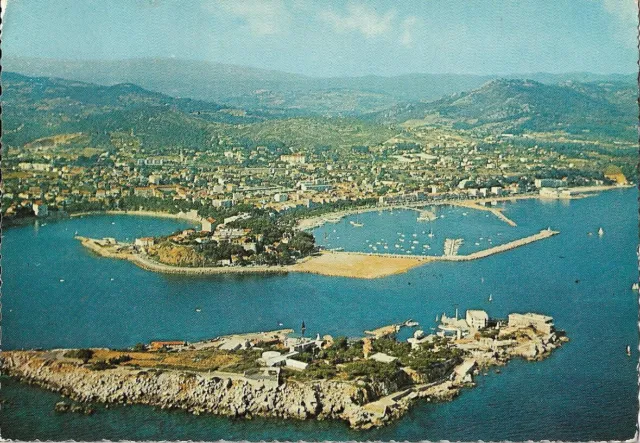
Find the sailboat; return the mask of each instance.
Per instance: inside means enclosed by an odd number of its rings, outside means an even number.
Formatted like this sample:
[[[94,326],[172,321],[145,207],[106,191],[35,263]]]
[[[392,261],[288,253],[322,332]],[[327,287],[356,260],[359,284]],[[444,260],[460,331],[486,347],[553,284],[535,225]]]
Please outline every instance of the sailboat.
[[[631,350],[630,345],[627,345],[626,349],[626,353],[629,357],[631,354]]]
[[[492,302],[493,298],[492,300],[492,294],[490,294],[488,300],[490,302]]]
[[[640,287],[639,283],[636,282],[635,284],[634,282],[631,289],[633,290],[637,290],[636,291],[640,289]]]
[[[350,221],[350,224],[354,227],[360,227],[364,226],[364,224],[359,222],[359,212],[356,216],[356,220],[354,221]]]
[[[431,228],[430,229],[428,236],[429,238],[433,238],[434,236],[434,235]]]
[[[439,317],[440,316],[436,315],[435,320],[437,323],[439,321]]]
[[[600,227],[598,231],[598,235],[601,236],[603,236],[604,232],[602,227]]]

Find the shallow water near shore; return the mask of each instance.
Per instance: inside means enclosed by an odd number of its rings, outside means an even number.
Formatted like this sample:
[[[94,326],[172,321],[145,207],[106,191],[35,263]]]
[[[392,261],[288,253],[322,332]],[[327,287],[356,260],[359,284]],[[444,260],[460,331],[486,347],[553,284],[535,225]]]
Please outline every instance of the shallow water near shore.
[[[157,410],[139,405],[99,410],[94,416],[58,415],[52,409],[61,396],[3,378],[0,397],[7,401],[0,416],[3,439],[69,439],[200,440],[229,439],[268,440],[442,440],[516,440],[535,439],[589,440],[633,438],[637,413],[637,298],[630,286],[637,280],[637,190],[625,189],[569,202],[529,200],[505,204],[505,214],[519,224],[514,229],[488,213],[459,208],[436,209],[446,217],[432,224],[440,254],[445,235],[465,239],[465,247],[473,248],[476,238],[490,234],[494,245],[533,233],[549,226],[562,232],[555,237],[477,261],[461,263],[431,263],[402,274],[376,280],[361,280],[294,273],[283,276],[168,276],[144,271],[131,263],[96,257],[73,239],[73,233],[94,237],[113,236],[122,240],[143,235],[166,234],[190,225],[181,221],[130,216],[95,216],[5,230],[3,240],[3,349],[101,346],[122,347],[157,339],[201,339],[227,333],[278,328],[278,322],[297,329],[303,319],[310,333],[358,336],[365,329],[413,318],[427,331],[439,313],[476,308],[486,309],[491,316],[504,317],[510,312],[535,311],[553,316],[558,327],[566,330],[571,341],[542,362],[513,361],[498,374],[476,377],[477,387],[465,390],[457,400],[441,404],[417,403],[404,418],[382,429],[357,432],[338,422],[304,422],[256,419],[248,421]],[[355,215],[336,225],[328,224],[314,232],[322,244],[325,229],[335,236],[333,246],[357,251],[365,239],[378,241],[402,231],[406,238],[429,230],[429,223],[418,223],[416,210]],[[357,219],[366,226],[355,228],[347,222]],[[628,343],[633,349],[632,358],[623,353]],[[605,230],[602,238],[596,234],[599,226]]]

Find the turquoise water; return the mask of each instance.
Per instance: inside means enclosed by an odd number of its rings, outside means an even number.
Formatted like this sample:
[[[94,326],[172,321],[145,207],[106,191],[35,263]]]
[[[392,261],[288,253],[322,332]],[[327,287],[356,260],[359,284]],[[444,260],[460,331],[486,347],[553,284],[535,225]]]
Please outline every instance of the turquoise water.
[[[158,338],[199,339],[232,332],[276,328],[279,321],[296,329],[303,319],[310,333],[358,335],[368,328],[412,318],[429,327],[438,313],[452,313],[456,303],[463,309],[481,308],[498,317],[514,311],[536,311],[554,316],[557,326],[566,330],[572,341],[540,363],[512,362],[500,373],[477,377],[478,387],[464,391],[456,401],[439,404],[419,403],[400,421],[381,429],[355,433],[339,422],[301,422],[273,420],[236,421],[214,416],[196,416],[139,406],[100,408],[95,416],[57,415],[52,411],[58,395],[3,379],[0,395],[6,402],[0,415],[1,437],[20,439],[78,439],[193,440],[236,439],[261,440],[391,440],[520,440],[531,439],[594,440],[625,439],[634,436],[637,413],[637,300],[630,288],[637,277],[637,193],[634,189],[607,192],[596,197],[568,202],[523,201],[508,205],[505,213],[519,224],[513,229],[491,216],[465,209],[474,225],[465,230],[462,224],[450,233],[465,238],[465,246],[488,233],[493,240],[510,235],[517,237],[551,226],[562,234],[509,252],[466,263],[432,263],[404,274],[376,280],[359,280],[311,275],[184,277],[148,273],[127,262],[97,258],[71,238],[76,230],[82,235],[126,237],[171,232],[186,225],[171,220],[121,216],[90,217],[49,224],[38,229],[28,226],[6,229],[3,240],[3,349],[75,346],[125,346]],[[345,229],[342,246],[349,250],[362,244],[348,242],[356,232],[382,239],[400,231],[398,219],[406,218],[406,230],[421,228],[412,212],[360,214],[365,227],[357,229],[346,223],[333,225],[329,229]],[[442,241],[447,220],[457,217],[446,215],[434,233]],[[628,343],[635,349],[630,359],[623,351]],[[587,236],[602,226],[605,236]]]

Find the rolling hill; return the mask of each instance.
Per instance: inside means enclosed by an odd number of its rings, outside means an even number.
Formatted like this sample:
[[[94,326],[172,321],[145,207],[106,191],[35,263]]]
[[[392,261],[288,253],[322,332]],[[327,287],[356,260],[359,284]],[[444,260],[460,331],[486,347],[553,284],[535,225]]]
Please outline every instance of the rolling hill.
[[[547,132],[562,131],[575,134],[588,132],[611,137],[629,137],[635,130],[637,119],[634,88],[625,83],[585,83],[571,82],[555,85],[545,84],[531,80],[496,79],[488,82],[474,90],[449,96],[433,102],[412,102],[398,105],[383,111],[371,114],[366,118],[383,123],[399,123],[411,120],[427,119],[452,125],[458,128],[475,128],[493,132]]]

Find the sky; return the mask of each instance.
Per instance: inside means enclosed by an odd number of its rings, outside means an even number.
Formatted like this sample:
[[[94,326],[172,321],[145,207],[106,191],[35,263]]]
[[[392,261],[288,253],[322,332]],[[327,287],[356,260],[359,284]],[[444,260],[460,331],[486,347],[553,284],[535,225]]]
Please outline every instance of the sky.
[[[3,55],[10,57],[39,57],[61,59],[119,59],[149,57],[168,57],[243,65],[322,77],[330,76],[393,75],[412,73],[502,74],[544,72],[632,73],[637,71],[637,6],[633,0],[314,0],[9,0],[3,30]]]

